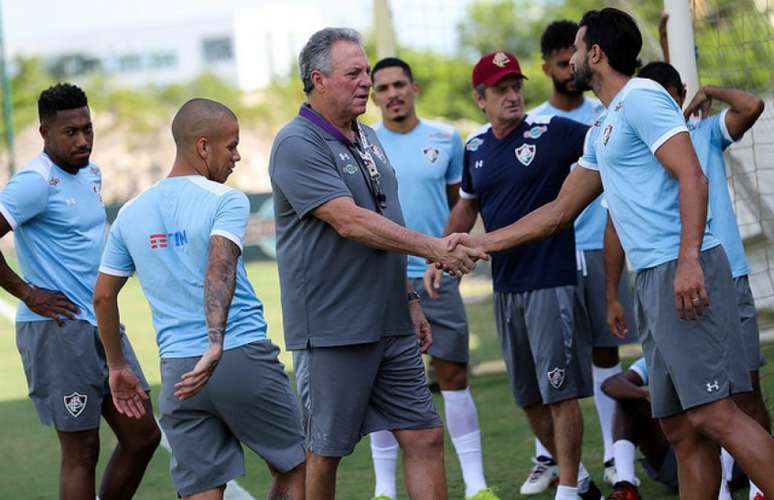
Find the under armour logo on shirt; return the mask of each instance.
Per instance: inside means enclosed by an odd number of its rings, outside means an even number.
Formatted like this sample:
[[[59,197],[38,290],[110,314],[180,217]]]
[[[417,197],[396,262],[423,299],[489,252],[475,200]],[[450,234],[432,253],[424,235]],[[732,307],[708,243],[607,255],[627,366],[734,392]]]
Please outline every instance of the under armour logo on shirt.
[[[478,169],[483,167],[483,160],[479,160],[474,163],[474,168]]]

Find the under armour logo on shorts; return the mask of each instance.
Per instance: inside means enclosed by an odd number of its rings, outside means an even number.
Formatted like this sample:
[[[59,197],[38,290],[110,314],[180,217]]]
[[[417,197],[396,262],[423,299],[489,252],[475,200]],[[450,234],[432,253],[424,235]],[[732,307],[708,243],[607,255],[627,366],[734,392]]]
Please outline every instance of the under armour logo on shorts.
[[[67,410],[73,417],[78,417],[82,413],[86,406],[88,397],[86,395],[82,395],[76,392],[72,393],[72,394],[64,396],[64,404]]]
[[[557,367],[547,372],[547,375],[550,383],[553,388],[558,390],[563,386],[565,379],[565,370]]]
[[[711,393],[719,390],[720,389],[719,384],[717,380],[714,380],[716,381],[706,383],[706,387],[707,391]]]

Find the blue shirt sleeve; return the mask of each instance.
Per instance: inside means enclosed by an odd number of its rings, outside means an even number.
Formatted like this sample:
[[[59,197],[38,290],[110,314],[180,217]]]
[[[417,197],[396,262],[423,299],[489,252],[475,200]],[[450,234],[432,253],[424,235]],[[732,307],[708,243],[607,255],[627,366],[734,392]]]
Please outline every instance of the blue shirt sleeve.
[[[237,190],[231,190],[220,198],[216,211],[210,236],[221,236],[227,238],[235,244],[242,250],[248,220],[250,212],[250,205],[247,196],[243,193]]]
[[[591,170],[599,170],[597,162],[595,146],[597,137],[599,132],[599,121],[597,121],[587,131],[584,139],[583,152],[582,156],[578,161],[578,165]]]
[[[646,362],[644,357],[641,357],[632,364],[629,369],[633,371],[638,374],[642,380],[644,385],[648,385],[649,381],[648,371]]]
[[[0,211],[13,230],[46,210],[48,202],[49,184],[38,172],[31,170],[24,170],[13,176],[6,186],[0,193]]]
[[[464,199],[476,199],[475,189],[470,171],[470,151],[465,151],[463,158],[462,179],[460,189],[460,197]]]
[[[727,149],[734,141],[727,129],[725,120],[728,109],[726,109],[719,113],[711,116],[707,119],[712,128],[712,143],[718,145],[723,150]]]
[[[99,272],[113,276],[126,277],[131,276],[135,270],[135,265],[123,238],[120,231],[121,219],[120,214],[111,227],[107,242],[104,249],[100,265]]]
[[[654,154],[658,149],[662,145],[675,135],[681,132],[688,132],[684,117],[678,105],[664,89],[659,86],[633,89],[625,99],[622,112],[626,121],[629,126]]]
[[[463,150],[461,138],[458,132],[453,133],[452,141],[451,156],[446,175],[446,180],[447,184],[456,184],[461,182],[463,162]]]
[[[273,151],[273,165],[272,180],[281,191],[300,219],[328,201],[341,197],[351,197],[352,194],[336,168],[335,161],[324,153],[321,148],[308,138],[296,135],[287,136]]]

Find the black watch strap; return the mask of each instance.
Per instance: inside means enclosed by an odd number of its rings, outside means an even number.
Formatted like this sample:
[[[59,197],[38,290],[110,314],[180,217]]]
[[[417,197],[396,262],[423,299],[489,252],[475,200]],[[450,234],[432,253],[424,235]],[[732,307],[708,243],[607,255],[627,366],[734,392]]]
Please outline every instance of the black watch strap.
[[[415,301],[419,301],[422,299],[421,298],[418,292],[414,291],[411,291],[407,293],[407,298],[409,302]]]

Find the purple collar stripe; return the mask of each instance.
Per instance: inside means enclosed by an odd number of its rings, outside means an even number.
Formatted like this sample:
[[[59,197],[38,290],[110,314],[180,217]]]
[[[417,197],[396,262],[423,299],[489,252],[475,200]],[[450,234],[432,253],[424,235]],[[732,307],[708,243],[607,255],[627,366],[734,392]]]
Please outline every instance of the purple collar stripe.
[[[335,127],[320,115],[314,111],[311,107],[306,104],[300,106],[299,115],[305,118],[334,137],[336,139],[347,146],[352,146],[353,144],[350,140]]]

